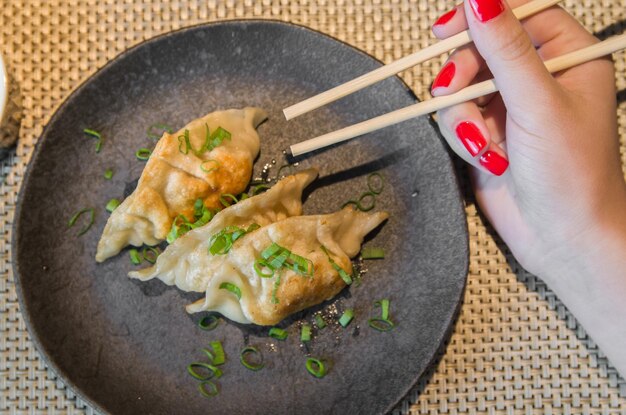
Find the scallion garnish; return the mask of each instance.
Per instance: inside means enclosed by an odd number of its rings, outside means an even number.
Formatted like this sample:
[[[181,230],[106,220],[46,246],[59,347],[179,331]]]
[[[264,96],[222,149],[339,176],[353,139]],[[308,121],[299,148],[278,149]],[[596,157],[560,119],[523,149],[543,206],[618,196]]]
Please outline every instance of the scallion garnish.
[[[328,251],[326,247],[322,245],[321,249],[327,256],[328,260],[331,265],[338,273],[342,279],[347,285],[351,285],[353,281],[352,282],[352,277],[341,267],[333,260]]]
[[[208,159],[210,160],[203,161],[200,166],[200,168],[203,172],[208,173],[213,172],[211,171],[215,171],[222,165],[217,161],[212,159]]]
[[[302,325],[301,332],[301,341],[304,342],[309,342],[311,339],[311,327],[309,324],[305,323]]]
[[[113,198],[109,200],[106,205],[105,208],[108,212],[112,213],[121,203],[118,199]]]
[[[385,258],[385,254],[384,249],[380,248],[371,247],[371,248],[367,247],[369,248],[363,248],[361,252],[361,257],[364,259],[383,259]]]
[[[137,265],[141,263],[142,261],[142,257],[141,259],[140,254],[137,249],[133,248],[129,250],[129,254],[130,260],[134,265]]]
[[[269,331],[269,336],[278,340],[284,340],[288,337],[288,333],[284,330],[276,327],[272,327]]]
[[[267,266],[275,271],[282,267],[289,269],[300,275],[307,277],[312,277],[314,273],[314,266],[311,260],[298,255],[275,243],[273,243],[261,252],[261,257],[264,259]]]
[[[210,364],[202,362],[195,362],[187,365],[187,370],[190,375],[196,379],[202,381],[208,380],[214,378],[220,378],[223,373],[220,369]],[[199,373],[195,370],[198,369],[204,372],[208,372],[205,374]]]
[[[319,315],[315,315],[315,319],[318,329],[323,329],[325,326],[326,328],[326,323],[321,315],[317,314]]]
[[[254,196],[271,188],[271,187],[267,185],[262,184],[260,185],[254,186],[252,189],[252,195]]]
[[[140,148],[140,149],[136,151],[135,155],[137,159],[141,161],[145,161],[149,159],[151,155],[152,151],[150,149],[144,148]]]
[[[228,207],[232,205],[232,204],[236,204],[238,201],[237,197],[231,194],[221,194],[219,198],[220,203],[225,207]],[[229,199],[231,200],[229,202],[228,198]]]
[[[225,255],[232,247],[234,242],[248,233],[260,228],[259,224],[253,223],[246,229],[235,226],[229,226],[223,229],[219,232],[211,237],[209,241],[209,252],[213,255]]]
[[[203,381],[198,385],[198,389],[201,394],[207,398],[211,398],[215,396],[219,393],[217,386],[215,383],[209,380],[205,380],[207,381]],[[208,385],[208,390],[207,388]]]
[[[93,137],[97,139],[95,149],[96,153],[99,153],[101,149],[103,141],[101,134],[93,129],[85,128],[83,131],[84,133]]]
[[[276,274],[276,277],[273,285],[272,296],[272,303],[275,304],[279,304],[279,299],[278,301],[277,295],[278,289],[281,281],[281,277],[280,274]]]
[[[225,289],[230,292],[236,295],[240,301],[242,295],[241,291],[239,287],[229,282],[224,282],[220,284],[219,289]]]
[[[150,247],[148,246],[143,248],[142,253],[143,258],[148,262],[152,264],[156,263],[157,259],[160,254],[159,250],[155,247]]]
[[[381,318],[372,318],[368,320],[368,325],[373,328],[379,331],[388,331],[394,328],[395,325],[389,318],[390,299],[382,299],[375,302],[375,306],[381,306]]]
[[[219,319],[215,314],[210,314],[210,315],[203,317],[198,323],[199,328],[203,330],[210,331],[214,329],[218,326],[220,320]]]
[[[202,199],[197,199],[194,204],[194,214],[195,222],[191,223],[184,215],[178,215],[174,220],[166,239],[169,244],[173,243],[178,238],[190,230],[204,225],[212,219],[214,214],[210,209],[206,208]]]
[[[348,326],[352,320],[354,316],[354,312],[353,309],[346,309],[342,315],[339,320],[339,324],[344,328]]]
[[[226,139],[231,140],[231,134],[226,130],[219,126],[213,133],[209,133],[209,128],[207,124],[205,124],[206,129],[205,142],[198,150],[194,149],[190,141],[189,130],[184,130],[184,135],[178,136],[179,146],[179,152],[186,155],[190,150],[198,157],[207,151],[211,151],[222,143]]]
[[[179,152],[186,155],[188,154],[191,147],[191,145],[189,137],[189,130],[185,129],[183,135],[177,137],[177,138],[179,142]]]
[[[113,176],[113,170],[111,169],[106,169],[104,173],[104,178],[108,180],[110,180]]]
[[[73,227],[77,221],[79,217],[85,213],[89,213],[89,220],[87,224],[80,230],[77,236],[80,236],[87,232],[94,223],[95,215],[95,208],[85,208],[78,211],[72,216],[68,222],[68,227]]]
[[[273,268],[262,259],[257,259],[254,264],[254,269],[258,276],[262,278],[271,278],[273,277],[275,272]],[[264,272],[264,269],[270,270],[265,272]]]
[[[380,306],[381,308],[381,318],[387,320],[389,317],[390,299],[382,299],[376,302],[375,301],[375,306]]]
[[[223,349],[222,345],[220,341],[211,341],[210,345],[213,351],[213,356],[212,363],[216,366],[221,365],[225,363],[225,353]]]
[[[364,192],[359,198],[356,205],[358,209],[364,212],[368,211],[374,208],[375,206],[375,193],[368,191],[369,192]]]
[[[370,174],[367,178],[367,182],[369,190],[376,195],[380,194],[382,191],[384,187],[384,180],[383,176],[379,173],[375,172]]]
[[[172,128],[165,124],[159,123],[155,123],[148,128],[146,132],[149,139],[155,139],[159,140],[162,135],[164,131],[170,134],[173,132]],[[155,131],[155,130],[160,131],[162,131],[161,135],[158,135]]]
[[[323,363],[318,359],[309,357],[306,361],[306,368],[309,373],[314,376],[318,378],[323,378],[326,374],[326,369]]]
[[[240,361],[243,366],[251,370],[256,371],[261,370],[264,366],[263,360],[263,356],[256,347],[251,346],[247,346],[241,351],[240,356]],[[251,362],[247,360],[250,355],[258,355],[258,362]]]

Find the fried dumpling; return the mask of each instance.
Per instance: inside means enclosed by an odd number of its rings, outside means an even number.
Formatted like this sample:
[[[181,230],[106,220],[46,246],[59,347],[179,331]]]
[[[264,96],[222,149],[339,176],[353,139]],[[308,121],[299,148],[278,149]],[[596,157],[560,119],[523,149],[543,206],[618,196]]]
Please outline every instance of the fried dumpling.
[[[216,311],[236,322],[272,326],[291,314],[330,299],[339,293],[347,285],[339,273],[338,266],[347,276],[353,272],[350,258],[358,254],[364,237],[388,217],[386,212],[366,213],[347,207],[335,214],[291,217],[257,229],[237,240],[225,255],[211,255],[205,250],[189,252],[190,257],[184,258],[188,272],[205,272],[208,276],[205,298],[187,306],[187,312]],[[277,246],[292,254],[311,265],[312,275],[294,271],[294,266],[275,269],[271,278],[261,277],[260,273],[271,274],[257,262],[271,246]]]
[[[261,227],[288,217],[302,215],[302,191],[317,177],[317,169],[308,169],[283,179],[264,193],[252,197],[239,202],[219,212],[215,216],[208,224],[190,231],[177,239],[158,257],[155,265],[142,270],[129,273],[130,277],[146,281],[153,278],[158,278],[169,285],[175,285],[183,291],[205,292],[211,273],[200,265],[209,254],[209,241],[212,236],[225,228],[235,226],[243,228],[247,228],[254,223]],[[217,255],[215,260],[225,260],[225,255]]]
[[[253,161],[258,154],[260,145],[256,127],[266,119],[266,113],[258,108],[247,107],[214,112],[193,121],[174,134],[165,133],[158,142],[143,171],[135,191],[116,208],[109,218],[97,247],[96,259],[99,263],[119,253],[121,249],[128,245],[140,246],[144,244],[153,245],[165,240],[171,225],[177,215],[193,216],[195,199],[202,199],[206,207],[211,209],[220,207],[219,197],[223,194],[237,194],[245,190],[251,177]],[[209,145],[216,142],[216,146]]]

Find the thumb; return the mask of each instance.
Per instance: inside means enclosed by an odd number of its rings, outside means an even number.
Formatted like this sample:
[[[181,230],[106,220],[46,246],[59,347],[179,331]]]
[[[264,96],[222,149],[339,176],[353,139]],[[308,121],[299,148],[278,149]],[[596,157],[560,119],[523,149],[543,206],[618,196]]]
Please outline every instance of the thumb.
[[[475,45],[479,52],[485,60],[494,77],[508,111],[514,114],[522,115],[530,109],[544,104],[548,107],[557,90],[557,84],[545,67],[524,29],[504,0],[466,0],[465,5],[465,10],[470,32]]]

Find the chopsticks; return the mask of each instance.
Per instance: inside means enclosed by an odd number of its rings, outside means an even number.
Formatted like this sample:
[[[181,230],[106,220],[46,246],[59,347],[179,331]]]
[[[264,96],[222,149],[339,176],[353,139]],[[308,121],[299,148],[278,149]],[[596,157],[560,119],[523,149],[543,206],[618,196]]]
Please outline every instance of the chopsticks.
[[[405,57],[386,65],[343,84],[321,93],[284,109],[283,112],[287,120],[289,120],[327,104],[398,73],[411,67],[471,42],[469,31],[464,31]],[[513,10],[514,15],[521,20],[556,4],[561,0],[534,0]]]
[[[371,119],[291,146],[290,149],[293,156],[298,156],[325,147],[419,116],[434,112],[444,108],[499,91],[493,79],[467,87],[451,95],[433,98]],[[552,73],[567,69],[580,64],[605,56],[626,48],[626,34],[622,34],[585,48],[558,57],[545,62],[546,68]]]

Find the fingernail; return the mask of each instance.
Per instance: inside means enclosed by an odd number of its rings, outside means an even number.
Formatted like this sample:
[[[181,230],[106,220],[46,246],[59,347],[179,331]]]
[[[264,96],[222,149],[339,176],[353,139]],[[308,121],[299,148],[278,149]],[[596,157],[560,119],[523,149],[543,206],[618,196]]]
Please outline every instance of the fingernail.
[[[497,153],[488,149],[480,158],[480,164],[488,170],[494,175],[499,176],[503,174],[506,170],[509,164],[508,160]]]
[[[503,12],[505,8],[502,0],[470,0],[470,4],[474,14],[475,14],[476,18],[482,22],[488,21],[494,18]]]
[[[457,136],[467,150],[472,156],[476,156],[487,144],[487,141],[479,129],[474,123],[467,121],[459,123],[455,130]]]
[[[455,74],[455,70],[456,70],[454,62],[448,62],[441,70],[434,81],[431,90],[433,90],[438,87],[448,87],[450,84]]]
[[[446,24],[448,22],[453,18],[457,11],[457,9],[455,8],[451,10],[442,15],[437,19],[433,25],[434,26]]]

